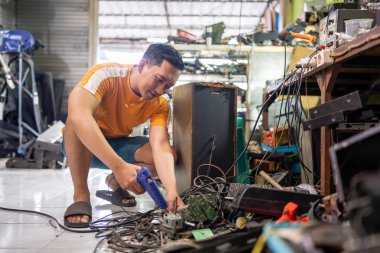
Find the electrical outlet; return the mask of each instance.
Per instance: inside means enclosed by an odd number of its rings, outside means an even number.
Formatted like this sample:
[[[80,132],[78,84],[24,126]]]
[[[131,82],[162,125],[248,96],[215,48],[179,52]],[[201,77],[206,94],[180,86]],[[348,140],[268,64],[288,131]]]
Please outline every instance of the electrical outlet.
[[[331,50],[327,49],[319,51],[310,61],[317,63],[315,64],[317,65],[308,67],[305,68],[303,73],[306,74],[311,75],[325,68],[326,68],[334,63],[334,59],[330,56],[331,52]]]

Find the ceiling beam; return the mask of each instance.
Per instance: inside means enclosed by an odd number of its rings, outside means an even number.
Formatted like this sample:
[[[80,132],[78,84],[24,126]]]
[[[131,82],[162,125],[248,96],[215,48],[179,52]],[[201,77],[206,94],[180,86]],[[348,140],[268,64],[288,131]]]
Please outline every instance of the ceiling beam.
[[[131,42],[145,42],[146,44],[147,38],[112,38],[102,37],[104,38],[99,38],[99,44],[119,44],[126,45],[130,43]]]
[[[241,3],[239,2],[261,3],[265,3],[268,1],[266,0],[167,0],[167,2],[212,2],[236,2]],[[126,2],[130,1],[141,2],[160,2],[163,0],[99,0],[99,2]]]
[[[97,26],[101,29],[150,29],[154,30],[155,29],[166,29],[167,27],[166,25],[152,24],[153,25],[145,24],[138,24],[140,25],[134,24],[100,24]],[[179,28],[193,30],[197,30],[202,29],[206,27],[206,25],[197,25],[185,24],[181,24],[179,25],[171,25],[171,28]],[[239,26],[240,25],[228,25],[228,29],[239,29]],[[242,29],[252,29],[253,25],[245,25],[240,27]]]
[[[171,36],[171,31],[170,16],[168,10],[167,4],[167,0],[163,0],[164,7],[165,11],[165,13],[167,24],[167,28],[169,31],[169,32]]]
[[[239,18],[241,17],[246,18],[244,17],[253,18],[259,18],[262,16],[260,15],[241,15],[235,14],[237,15],[212,14],[203,14],[205,15],[199,14],[171,14],[168,16],[173,17],[221,17],[234,18],[232,17]],[[99,13],[100,17],[104,16],[105,17],[166,17],[166,14],[153,14],[149,13],[143,14],[136,13],[126,14],[117,14],[103,13]]]

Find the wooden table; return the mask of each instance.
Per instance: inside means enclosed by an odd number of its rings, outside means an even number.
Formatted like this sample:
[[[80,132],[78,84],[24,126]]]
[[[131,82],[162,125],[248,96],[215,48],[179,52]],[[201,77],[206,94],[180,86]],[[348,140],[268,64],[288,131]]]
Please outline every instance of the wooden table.
[[[321,104],[331,100],[334,95],[338,95],[356,90],[363,90],[368,89],[373,82],[380,76],[380,27],[376,27],[369,32],[360,36],[354,40],[332,51],[331,55],[334,59],[334,64],[320,71],[315,74],[319,88],[321,92]],[[326,195],[331,193],[331,167],[330,162],[329,149],[332,144],[331,132],[328,126],[321,127],[321,188],[322,194]]]

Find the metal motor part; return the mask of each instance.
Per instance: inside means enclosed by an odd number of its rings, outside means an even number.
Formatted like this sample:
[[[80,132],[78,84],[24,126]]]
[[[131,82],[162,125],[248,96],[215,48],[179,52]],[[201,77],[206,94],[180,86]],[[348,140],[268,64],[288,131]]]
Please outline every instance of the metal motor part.
[[[161,229],[164,233],[165,236],[170,239],[175,239],[176,237],[177,232],[182,229],[183,229],[183,226],[184,220],[181,214],[176,212],[174,213],[168,213],[164,214],[163,218],[163,222],[161,225]]]

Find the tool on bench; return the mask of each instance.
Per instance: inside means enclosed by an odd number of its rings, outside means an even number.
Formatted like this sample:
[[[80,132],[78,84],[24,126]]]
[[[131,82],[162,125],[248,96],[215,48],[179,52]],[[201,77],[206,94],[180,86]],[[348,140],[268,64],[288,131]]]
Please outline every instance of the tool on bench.
[[[279,190],[284,190],[284,188],[271,178],[268,174],[263,171],[261,171],[258,173],[274,187]]]
[[[299,33],[289,32],[289,35],[293,37],[303,39],[311,42],[312,43],[316,42],[317,39],[316,36],[309,35],[307,34],[303,34]]]

